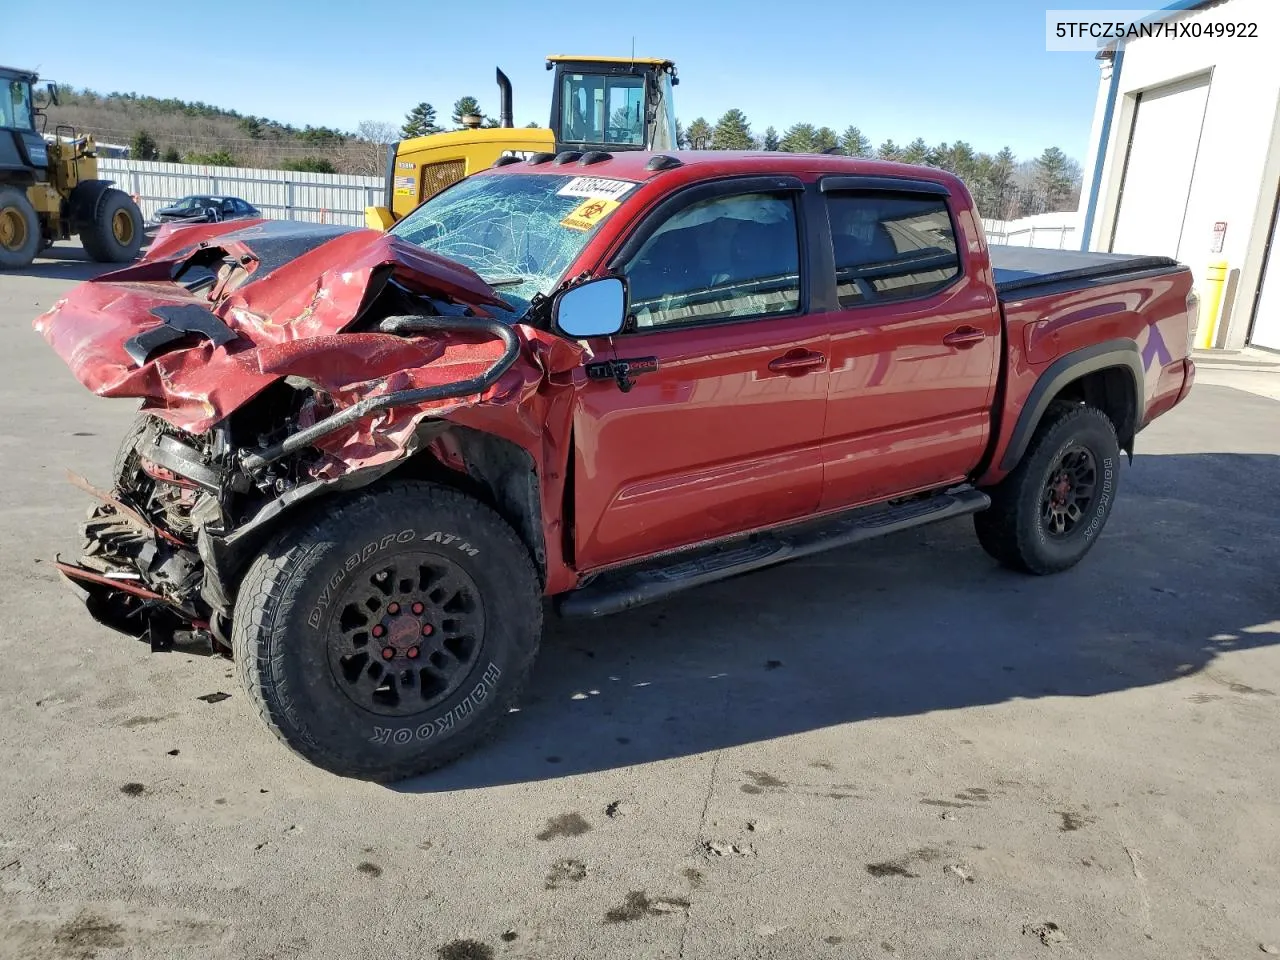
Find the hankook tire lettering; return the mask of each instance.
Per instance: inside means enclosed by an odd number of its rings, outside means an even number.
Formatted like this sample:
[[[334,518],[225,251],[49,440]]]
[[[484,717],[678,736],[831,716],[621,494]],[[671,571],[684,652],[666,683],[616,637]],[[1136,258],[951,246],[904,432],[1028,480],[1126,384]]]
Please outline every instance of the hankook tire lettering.
[[[395,729],[389,727],[375,726],[369,742],[381,745],[393,744],[404,745],[414,740],[421,741],[429,740],[438,733],[446,733],[468,716],[485,700],[502,675],[499,667],[491,662],[486,669],[480,681],[466,697],[443,716],[422,724],[415,728],[406,727]]]

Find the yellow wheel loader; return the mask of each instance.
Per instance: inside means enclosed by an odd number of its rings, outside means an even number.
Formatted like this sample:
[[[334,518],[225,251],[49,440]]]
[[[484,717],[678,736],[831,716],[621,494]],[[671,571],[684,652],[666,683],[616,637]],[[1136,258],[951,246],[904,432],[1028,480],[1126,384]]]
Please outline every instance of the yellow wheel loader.
[[[547,71],[555,70],[549,128],[513,128],[512,87],[503,70],[496,70],[500,96],[500,127],[479,129],[480,117],[464,118],[468,129],[418,137],[388,145],[385,206],[366,208],[366,223],[371,228],[385,230],[437,192],[505,157],[524,159],[539,154],[556,155],[565,151],[677,150],[676,122],[672,89],[679,81],[672,60],[554,55],[546,58]]]
[[[39,78],[33,73],[0,66],[0,270],[28,266],[43,248],[77,234],[90,258],[100,262],[125,262],[136,258],[143,241],[143,219],[139,208],[127,194],[111,187],[112,181],[98,179],[93,137],[77,137],[72,127],[58,126],[50,142],[36,128],[35,119],[43,113],[36,107],[32,91]],[[48,101],[57,104],[57,87],[47,84]]]

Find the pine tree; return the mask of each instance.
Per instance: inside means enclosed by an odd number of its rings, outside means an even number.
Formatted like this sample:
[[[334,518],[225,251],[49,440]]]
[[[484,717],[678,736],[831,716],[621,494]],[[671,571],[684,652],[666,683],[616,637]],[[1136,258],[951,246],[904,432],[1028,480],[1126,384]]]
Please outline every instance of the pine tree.
[[[902,149],[891,139],[887,139],[876,149],[876,155],[878,159],[888,161],[901,161],[903,153]]]
[[[869,157],[873,155],[871,141],[855,126],[849,126],[841,136],[840,146],[845,154],[854,157]]]
[[[159,156],[158,146],[153,137],[145,130],[138,130],[134,135],[131,141],[130,152],[130,158],[137,160],[156,160]]]
[[[928,164],[932,158],[932,151],[922,137],[916,137],[905,149],[902,154],[902,161],[911,164]]]
[[[712,149],[721,150],[750,150],[754,145],[749,124],[745,114],[737,108],[731,108],[717,121],[712,136]]]
[[[440,128],[436,123],[436,110],[429,102],[421,102],[408,113],[401,129],[401,136],[406,139],[440,132]]]
[[[824,126],[815,131],[814,142],[814,152],[823,153],[834,150],[839,148],[839,138],[833,129],[827,126]]]
[[[464,127],[463,118],[470,115],[477,115],[483,119],[484,115],[477,100],[470,96],[464,96],[455,102],[452,115],[452,121],[456,127]]]
[[[764,151],[779,151],[780,139],[774,127],[770,126],[765,131],[763,136],[762,147]]]
[[[1074,181],[1071,161],[1059,147],[1048,147],[1035,162],[1035,189],[1046,204],[1046,210],[1053,211],[1064,209],[1071,194]]]
[[[991,175],[991,185],[993,206],[990,215],[998,219],[1007,219],[1009,215],[1014,193],[1014,174],[1017,163],[1016,158],[1010,148],[1006,146],[999,151],[993,159]]]
[[[779,143],[779,149],[784,152],[801,153],[809,153],[816,152],[816,142],[817,132],[811,123],[795,123],[785,131]]]
[[[713,133],[710,125],[703,117],[699,117],[691,123],[687,133],[689,148],[695,150],[710,148]]]

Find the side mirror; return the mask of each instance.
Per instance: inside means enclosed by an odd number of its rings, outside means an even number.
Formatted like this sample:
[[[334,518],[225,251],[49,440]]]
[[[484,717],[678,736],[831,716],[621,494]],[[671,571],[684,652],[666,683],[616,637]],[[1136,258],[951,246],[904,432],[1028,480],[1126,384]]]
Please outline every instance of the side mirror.
[[[48,97],[51,104],[55,106],[60,104],[58,88],[56,84],[50,81],[46,86]]]
[[[554,304],[553,317],[555,325],[567,335],[575,339],[614,335],[622,329],[626,316],[626,285],[621,278],[607,277],[594,280],[568,290],[558,296]]]

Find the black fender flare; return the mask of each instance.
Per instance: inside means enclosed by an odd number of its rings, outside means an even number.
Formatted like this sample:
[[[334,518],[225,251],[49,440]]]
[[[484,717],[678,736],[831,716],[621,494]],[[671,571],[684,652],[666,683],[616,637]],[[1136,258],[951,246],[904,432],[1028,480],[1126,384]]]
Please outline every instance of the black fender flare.
[[[68,217],[74,229],[78,229],[83,224],[92,223],[95,212],[103,194],[113,185],[116,181],[92,179],[82,181],[73,188],[68,199]]]
[[[1145,396],[1144,387],[1145,369],[1141,354],[1135,341],[1122,338],[1108,341],[1075,350],[1055,360],[1041,375],[1032,388],[1021,410],[1000,464],[1001,470],[1010,471],[1017,466],[1029,445],[1036,429],[1050,405],[1067,385],[1089,374],[1106,369],[1116,368],[1128,370],[1132,377],[1134,404],[1131,423],[1134,432],[1141,428],[1141,415]]]

